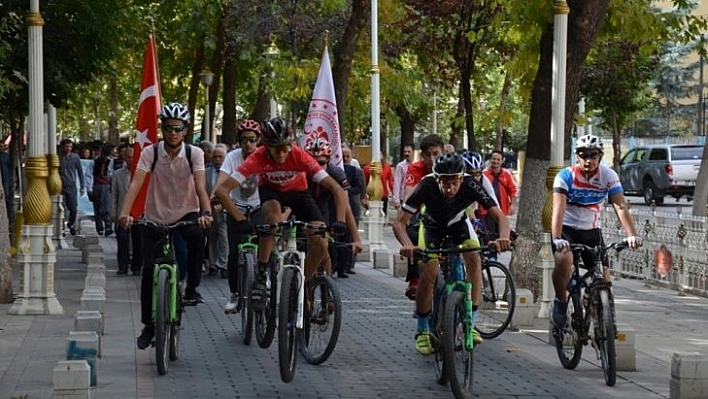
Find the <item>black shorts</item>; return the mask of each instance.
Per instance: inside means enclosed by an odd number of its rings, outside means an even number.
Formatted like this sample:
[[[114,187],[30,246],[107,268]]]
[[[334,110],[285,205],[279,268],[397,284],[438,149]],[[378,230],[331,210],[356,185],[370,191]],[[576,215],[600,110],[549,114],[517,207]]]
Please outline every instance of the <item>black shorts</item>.
[[[263,184],[259,188],[259,193],[261,205],[270,200],[276,200],[283,206],[291,207],[292,213],[296,219],[305,222],[310,222],[319,221],[324,222],[325,220],[311,195],[306,191],[301,191],[279,192]]]
[[[426,224],[425,219],[423,222],[423,242],[418,244],[430,249],[435,248],[440,248],[444,237],[448,237],[453,245],[469,245],[479,247],[480,243],[469,218],[465,218],[449,226],[444,227],[439,227],[435,225]]]
[[[600,246],[604,247],[604,241],[602,235],[601,229],[579,230],[567,226],[563,226],[562,231],[562,238],[566,239],[569,243],[573,243],[582,244],[590,246]],[[586,269],[590,269],[594,268],[594,259],[590,253],[584,252],[581,256]],[[607,254],[603,252],[602,257],[603,265],[609,265]]]

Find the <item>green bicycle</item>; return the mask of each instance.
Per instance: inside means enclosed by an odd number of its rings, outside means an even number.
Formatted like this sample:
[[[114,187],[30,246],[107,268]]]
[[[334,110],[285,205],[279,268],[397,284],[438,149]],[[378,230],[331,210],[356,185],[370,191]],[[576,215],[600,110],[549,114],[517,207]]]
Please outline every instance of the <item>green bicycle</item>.
[[[179,355],[179,335],[184,307],[183,301],[184,287],[179,281],[178,267],[174,255],[173,233],[177,228],[197,223],[197,221],[181,221],[167,225],[160,224],[147,220],[136,220],[134,224],[151,229],[161,236],[158,245],[162,245],[161,250],[161,256],[154,259],[152,308],[152,319],[155,325],[155,332],[154,345],[156,349],[156,362],[159,375],[165,375],[169,370],[170,361],[178,360]]]

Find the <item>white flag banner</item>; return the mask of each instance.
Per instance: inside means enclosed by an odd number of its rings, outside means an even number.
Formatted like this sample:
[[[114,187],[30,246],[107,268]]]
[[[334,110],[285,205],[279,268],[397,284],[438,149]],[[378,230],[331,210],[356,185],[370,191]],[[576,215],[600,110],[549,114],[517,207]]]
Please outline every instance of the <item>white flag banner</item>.
[[[304,127],[301,142],[302,147],[305,148],[308,143],[317,138],[326,138],[329,142],[333,150],[330,162],[332,165],[343,168],[343,162],[341,144],[341,135],[338,122],[338,114],[333,80],[327,48],[325,45],[321,64]]]

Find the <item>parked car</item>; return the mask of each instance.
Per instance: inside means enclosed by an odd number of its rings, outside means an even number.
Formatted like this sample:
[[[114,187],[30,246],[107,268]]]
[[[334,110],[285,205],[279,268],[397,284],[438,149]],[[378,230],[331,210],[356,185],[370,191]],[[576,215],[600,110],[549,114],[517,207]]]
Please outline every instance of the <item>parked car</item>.
[[[703,145],[681,145],[661,144],[635,148],[626,153],[620,163],[620,179],[627,195],[640,195],[644,197],[644,202],[649,206],[653,200],[656,204],[662,204],[666,195],[679,199],[685,195],[690,201],[693,196],[703,153]]]

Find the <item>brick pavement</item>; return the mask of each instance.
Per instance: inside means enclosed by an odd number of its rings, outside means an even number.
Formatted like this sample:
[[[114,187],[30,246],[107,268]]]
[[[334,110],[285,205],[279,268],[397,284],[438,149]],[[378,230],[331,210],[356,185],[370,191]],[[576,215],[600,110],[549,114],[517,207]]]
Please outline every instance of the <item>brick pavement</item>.
[[[277,359],[277,339],[269,349],[242,345],[239,334],[240,316],[225,316],[222,309],[228,295],[226,279],[204,276],[200,290],[208,303],[187,309],[182,337],[181,358],[173,364],[169,375],[158,377],[154,363],[154,350],[140,351],[135,348],[135,338],[139,328],[139,277],[115,275],[115,239],[101,238],[107,266],[106,321],[98,387],[93,390],[94,397],[187,398],[235,397],[286,398],[298,397],[315,398],[418,398],[450,397],[449,388],[435,383],[432,359],[416,355],[412,346],[415,321],[412,317],[413,304],[402,295],[406,283],[385,271],[375,270],[366,264],[359,264],[353,278],[337,280],[345,306],[341,337],[332,357],[324,365],[312,366],[299,357],[295,380],[287,385],[280,380]],[[487,340],[475,353],[475,397],[492,398],[655,398],[668,397],[669,359],[673,351],[704,350],[708,342],[704,336],[708,323],[705,319],[706,303],[704,298],[679,297],[673,292],[660,289],[649,289],[633,279],[616,282],[618,321],[633,325],[637,331],[637,372],[619,372],[616,387],[605,387],[598,363],[587,346],[577,371],[563,370],[557,358],[554,347],[547,344],[546,319],[537,319],[535,325],[520,331],[508,331],[495,340]],[[8,305],[0,305],[0,397],[50,398],[52,389],[51,376],[57,361],[63,359],[65,340],[73,325],[73,314],[78,309],[86,268],[80,261],[80,251],[71,249],[58,251],[55,282],[56,292],[65,312],[63,316],[7,316]]]

